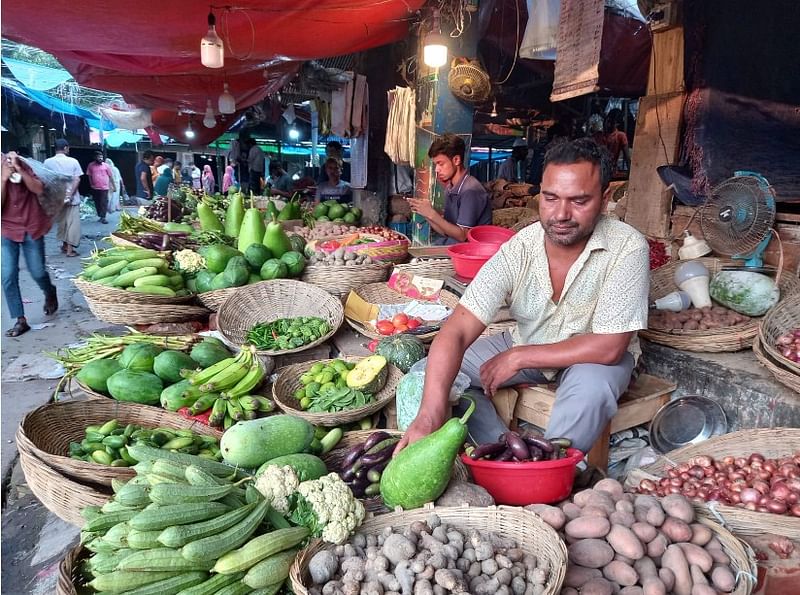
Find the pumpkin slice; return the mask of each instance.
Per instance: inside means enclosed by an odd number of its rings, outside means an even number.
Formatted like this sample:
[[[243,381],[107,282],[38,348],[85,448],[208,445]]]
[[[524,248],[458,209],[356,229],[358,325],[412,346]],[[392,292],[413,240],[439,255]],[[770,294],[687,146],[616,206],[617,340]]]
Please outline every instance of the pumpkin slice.
[[[388,362],[386,358],[380,355],[373,355],[359,361],[356,365],[347,375],[346,381],[347,387],[374,395],[384,388],[388,378]]]

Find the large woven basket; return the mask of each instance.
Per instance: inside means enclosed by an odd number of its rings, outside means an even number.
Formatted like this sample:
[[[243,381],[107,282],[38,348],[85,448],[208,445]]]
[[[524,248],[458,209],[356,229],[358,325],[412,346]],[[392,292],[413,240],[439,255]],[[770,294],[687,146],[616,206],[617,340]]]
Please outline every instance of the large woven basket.
[[[394,269],[396,271],[428,278],[444,280],[454,275],[454,270],[452,262],[449,258],[444,258],[440,259],[412,259],[411,263],[396,265]]]
[[[258,353],[273,356],[304,351],[324,342],[336,332],[343,322],[344,314],[342,303],[323,289],[301,281],[283,279],[262,282],[243,287],[225,301],[218,311],[217,324],[219,330],[227,341],[233,344],[242,345],[246,343],[249,330],[257,323],[269,322],[280,318],[307,317],[318,317],[327,321],[331,328],[330,332],[315,341],[294,349],[278,351],[272,350],[259,350]]]
[[[705,525],[711,529],[713,534],[722,546],[722,550],[728,555],[731,561],[730,565],[736,580],[736,585],[730,595],[751,595],[756,585],[757,579],[757,565],[754,552],[751,547],[736,536],[729,530],[716,521],[700,517],[696,522]]]
[[[538,216],[537,210],[525,207],[508,207],[510,208],[497,209],[492,212],[492,225],[511,228],[521,220],[530,219]]]
[[[414,300],[391,289],[384,283],[374,283],[354,290],[358,296],[368,302],[375,304],[402,304],[409,303]],[[355,330],[365,336],[375,339],[382,339],[383,335],[378,334],[374,328],[366,326],[357,321],[346,318],[348,324]],[[459,297],[446,290],[441,290],[439,301],[453,311],[459,303]],[[415,336],[424,342],[432,342],[438,331],[432,332]]]
[[[238,287],[232,287],[234,288],[229,288],[210,291],[196,294],[198,299],[202,305],[213,312],[217,312],[221,306],[231,295],[235,293]]]
[[[388,280],[391,269],[391,263],[377,263],[346,267],[337,267],[321,265],[314,265],[306,267],[301,277],[302,281],[316,286],[339,298],[347,296],[351,290],[356,289],[364,285]]]
[[[106,286],[77,278],[73,278],[73,282],[78,289],[86,298],[103,302],[115,302],[131,304],[183,304],[192,301],[194,296],[190,295],[186,296],[169,296],[153,295],[137,293],[118,288]]]
[[[59,573],[56,588],[56,595],[77,595],[77,591],[76,584],[82,588],[85,583],[84,579],[80,574],[80,564],[89,557],[91,552],[79,544],[68,551],[65,557],[61,561],[59,565]]]
[[[120,402],[109,398],[75,401],[45,405],[32,411],[25,416],[20,424],[16,438],[26,449],[58,472],[78,481],[110,486],[112,479],[132,478],[136,474],[132,468],[116,467],[82,461],[69,457],[69,442],[80,442],[85,436],[86,425],[102,424],[112,419],[118,419],[123,426],[131,423],[147,428],[186,429],[196,434],[219,437],[223,434],[218,430],[168,411],[151,406]]]
[[[209,313],[207,308],[183,304],[149,304],[102,301],[87,297],[86,301],[91,312],[99,319],[112,324],[131,325],[147,325],[161,323],[183,322],[200,319],[207,317]]]
[[[80,511],[87,506],[103,506],[111,497],[111,490],[105,491],[74,481],[51,468],[47,462],[40,459],[28,449],[22,436],[21,425],[17,431],[16,440],[19,453],[19,460],[26,482],[34,495],[47,509],[66,522],[79,527],[85,523],[85,519],[80,515]]]
[[[668,468],[699,455],[710,455],[716,459],[726,456],[745,457],[755,452],[759,452],[769,459],[792,454],[800,442],[800,428],[784,428],[743,430],[715,437],[696,445],[687,446],[667,453],[652,464],[632,471],[626,479],[626,487],[637,487],[642,479],[659,479],[665,475]],[[693,505],[699,517],[716,520],[737,534],[752,535],[760,535],[764,533],[772,533],[785,536],[795,540],[800,539],[800,518],[783,515],[750,511],[741,508],[709,502],[696,501]]]
[[[401,237],[395,240],[388,240],[381,235],[357,232],[361,238],[370,242],[362,244],[352,244],[344,246],[345,252],[350,252],[364,256],[368,256],[373,259],[385,263],[398,263],[405,262],[408,258],[408,249],[411,243],[409,239],[398,232]],[[353,234],[346,234],[318,239],[308,243],[307,249],[313,249],[322,242],[331,241],[345,240]]]
[[[358,444],[363,444],[369,436],[375,432],[384,432],[392,436],[402,437],[403,432],[398,430],[384,429],[346,432],[336,446],[328,453],[320,456],[330,471],[340,472],[342,461],[350,449]],[[468,469],[458,456],[454,463],[451,481],[458,481],[467,482],[471,480]],[[380,496],[362,499],[367,511],[375,513],[387,513],[389,509],[385,507]]]
[[[763,350],[776,362],[781,364],[796,374],[800,376],[800,365],[784,357],[775,346],[778,338],[784,334],[800,327],[800,294],[794,294],[784,298],[763,317],[759,326],[759,337],[761,341]]]
[[[701,352],[731,352],[750,348],[758,331],[759,319],[753,319],[747,323],[725,328],[704,330],[677,330],[667,331],[648,329],[639,331],[639,336],[648,340],[682,350]],[[672,262],[650,272],[650,303],[678,289],[672,277],[679,262]],[[786,298],[797,293],[800,288],[800,281],[792,275],[786,273],[780,277],[779,284],[782,298]],[[723,266],[735,264],[730,261],[709,257],[697,259],[704,264],[712,276],[721,271]]]
[[[752,349],[757,361],[769,371],[775,378],[778,381],[797,393],[800,393],[800,376],[793,371],[788,369],[781,365],[786,358],[781,357],[779,361],[774,360],[764,349],[760,338],[758,335],[754,340]]]
[[[317,360],[291,365],[280,369],[276,380],[272,387],[273,397],[276,403],[285,413],[306,419],[311,424],[331,427],[359,420],[383,408],[394,399],[397,385],[404,375],[398,368],[389,364],[387,381],[383,389],[376,394],[373,402],[363,407],[332,413],[319,413],[305,411],[301,409],[298,401],[294,396],[295,391],[303,386],[300,380],[300,376],[310,369],[315,363],[327,363],[334,360]],[[362,358],[347,358],[354,362]]]
[[[430,514],[435,512],[442,522],[462,530],[476,529],[483,532],[492,531],[501,536],[514,539],[525,553],[535,555],[537,560],[546,562],[550,569],[542,595],[554,595],[560,592],[567,566],[567,552],[564,543],[556,532],[537,515],[525,509],[505,506],[495,506],[482,508],[465,506],[455,507],[434,507],[429,505],[416,510],[392,512],[369,518],[357,530],[365,534],[378,535],[387,527],[403,530],[415,521],[425,521]],[[308,568],[309,561],[319,550],[334,547],[316,539],[296,557],[289,576],[293,592],[297,595],[308,595],[308,587],[311,583]]]

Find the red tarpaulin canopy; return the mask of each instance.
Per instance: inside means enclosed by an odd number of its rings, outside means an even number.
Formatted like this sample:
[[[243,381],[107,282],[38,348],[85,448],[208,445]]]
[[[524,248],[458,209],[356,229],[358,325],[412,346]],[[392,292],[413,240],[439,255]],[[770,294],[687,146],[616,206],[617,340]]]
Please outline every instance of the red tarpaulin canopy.
[[[180,109],[202,114],[210,98],[214,109],[226,81],[240,111],[278,90],[295,75],[301,61],[344,55],[382,45],[404,38],[416,10],[424,4],[423,0],[377,0],[373,2],[348,0],[241,0],[233,6],[215,6],[216,28],[225,45],[225,68],[208,69],[200,63],[199,42],[207,30],[208,5],[180,0],[167,0],[153,4],[91,0],[52,0],[47,3],[16,3],[3,5],[2,35],[8,39],[38,47],[55,55],[81,85],[121,93],[130,104],[176,112]],[[201,135],[220,134],[195,125],[199,143]]]

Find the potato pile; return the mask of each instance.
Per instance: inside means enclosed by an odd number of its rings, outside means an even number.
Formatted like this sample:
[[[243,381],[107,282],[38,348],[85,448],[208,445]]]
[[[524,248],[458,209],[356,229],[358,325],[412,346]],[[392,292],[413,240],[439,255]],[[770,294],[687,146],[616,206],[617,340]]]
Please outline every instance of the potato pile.
[[[353,233],[358,229],[357,226],[346,224],[341,224],[330,222],[320,221],[315,223],[314,228],[304,227],[296,227],[290,232],[299,235],[307,241],[318,240],[335,236],[339,236]]]
[[[440,595],[455,593],[478,595],[539,595],[544,592],[550,572],[548,561],[526,553],[514,541],[491,532],[467,531],[445,524],[434,512],[424,521],[416,521],[402,531],[386,527],[380,535],[355,534],[348,544],[317,552],[309,562],[309,573],[314,585],[308,590],[310,595]]]
[[[364,264],[375,264],[376,262],[369,256],[346,251],[344,247],[341,247],[331,252],[327,252],[320,250],[315,252],[309,257],[308,264],[311,266],[317,265],[334,266],[356,266]]]
[[[717,329],[735,326],[749,322],[751,318],[720,306],[700,308],[690,308],[681,312],[661,311],[652,312],[649,317],[648,327],[652,329],[664,331],[683,330],[688,331]]]
[[[572,501],[565,501],[557,507],[540,504],[527,506],[566,538],[569,560],[561,595],[610,595],[618,593],[622,595],[714,595],[733,591],[736,582],[730,559],[709,527],[695,521],[694,509],[688,499],[678,494],[671,494],[660,500],[648,495],[625,494],[620,483],[612,479],[603,479],[592,488],[575,494]]]

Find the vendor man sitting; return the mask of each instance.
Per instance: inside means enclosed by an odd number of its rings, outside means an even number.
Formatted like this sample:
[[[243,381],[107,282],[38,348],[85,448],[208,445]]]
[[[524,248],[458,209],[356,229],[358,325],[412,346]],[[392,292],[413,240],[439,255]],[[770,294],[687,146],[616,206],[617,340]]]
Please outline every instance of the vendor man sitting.
[[[637,331],[647,326],[649,273],[648,245],[644,237],[629,225],[602,215],[609,198],[608,187],[612,169],[608,153],[589,138],[555,144],[546,154],[539,207],[541,221],[523,229],[501,247],[498,253],[483,266],[433,343],[429,355],[422,402],[419,412],[398,446],[398,450],[439,428],[449,415],[448,394],[459,369],[470,377],[476,400],[477,409],[468,422],[470,437],[478,443],[493,442],[506,429],[490,401],[499,388],[520,384],[557,383],[556,398],[545,436],[571,438],[575,447],[587,453],[616,411],[618,397],[628,388],[638,349]],[[506,300],[510,296],[510,311],[517,325],[514,331],[477,339]],[[457,412],[467,409],[463,398]]]
[[[430,146],[428,154],[434,165],[437,178],[444,188],[446,195],[443,215],[436,211],[428,199],[409,199],[411,210],[425,218],[435,232],[442,236],[437,244],[453,244],[467,241],[467,230],[478,225],[488,225],[492,223],[491,204],[488,194],[479,181],[468,173],[464,165],[465,151],[465,144],[463,139],[457,135],[448,133],[436,139]]]

